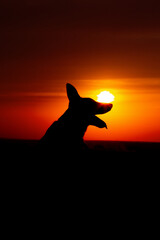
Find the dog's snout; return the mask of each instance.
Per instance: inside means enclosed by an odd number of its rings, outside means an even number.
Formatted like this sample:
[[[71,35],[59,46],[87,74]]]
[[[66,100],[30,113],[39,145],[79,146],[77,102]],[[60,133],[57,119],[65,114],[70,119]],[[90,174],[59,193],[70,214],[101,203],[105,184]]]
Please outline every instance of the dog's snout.
[[[106,104],[108,105],[104,106],[105,113],[111,110],[113,106],[112,104]]]
[[[103,114],[111,110],[113,106],[113,104],[107,104],[99,103],[98,108],[96,114]]]
[[[108,104],[108,109],[111,110],[113,106],[113,104]]]

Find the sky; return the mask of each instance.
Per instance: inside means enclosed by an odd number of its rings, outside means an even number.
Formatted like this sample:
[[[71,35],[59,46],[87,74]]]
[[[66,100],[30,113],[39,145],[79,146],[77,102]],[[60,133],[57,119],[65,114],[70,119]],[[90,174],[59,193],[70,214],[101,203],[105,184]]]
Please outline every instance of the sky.
[[[93,0],[56,1],[52,0],[13,1],[1,0],[0,5],[0,14],[1,18],[0,25],[1,32],[0,43],[0,138],[40,139],[51,123],[59,118],[68,107],[68,100],[66,94],[66,83],[68,82],[74,85],[82,97],[90,97],[96,100],[98,95],[101,91],[108,90],[115,95],[112,111],[100,117],[108,124],[108,130],[89,127],[85,136],[86,140],[155,141],[160,141],[160,40],[160,5],[158,1],[130,0],[119,1],[115,0],[110,1],[102,0],[97,1]]]

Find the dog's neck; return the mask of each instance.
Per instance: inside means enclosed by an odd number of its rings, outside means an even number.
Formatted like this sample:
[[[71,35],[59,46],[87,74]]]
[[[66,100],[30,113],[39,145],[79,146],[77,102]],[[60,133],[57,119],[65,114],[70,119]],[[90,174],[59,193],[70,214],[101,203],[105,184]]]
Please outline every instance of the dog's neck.
[[[69,131],[69,133],[71,137],[73,136],[79,138],[83,138],[84,135],[87,129],[88,125],[87,120],[85,119],[79,114],[72,110],[73,109],[69,107],[64,113],[58,120],[59,123],[65,124],[66,131]]]

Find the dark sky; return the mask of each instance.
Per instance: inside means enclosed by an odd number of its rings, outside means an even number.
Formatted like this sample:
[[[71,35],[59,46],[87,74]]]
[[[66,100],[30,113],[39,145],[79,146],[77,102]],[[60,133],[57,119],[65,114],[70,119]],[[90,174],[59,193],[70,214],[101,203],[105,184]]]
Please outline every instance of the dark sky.
[[[15,91],[47,91],[54,82],[56,83],[61,80],[79,79],[114,78],[145,78],[160,77],[160,12],[159,1],[130,0],[120,1],[95,0],[51,1],[47,0],[17,1],[0,0],[0,27],[1,31],[0,44],[0,93]]]

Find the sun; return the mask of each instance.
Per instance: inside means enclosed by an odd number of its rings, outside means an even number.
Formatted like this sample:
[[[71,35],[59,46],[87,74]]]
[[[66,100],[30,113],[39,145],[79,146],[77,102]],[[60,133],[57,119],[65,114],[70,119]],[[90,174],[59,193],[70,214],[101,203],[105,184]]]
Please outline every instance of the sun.
[[[103,91],[98,95],[96,96],[98,97],[97,100],[98,102],[107,103],[112,103],[110,102],[114,101],[114,95],[112,94],[108,91]]]

